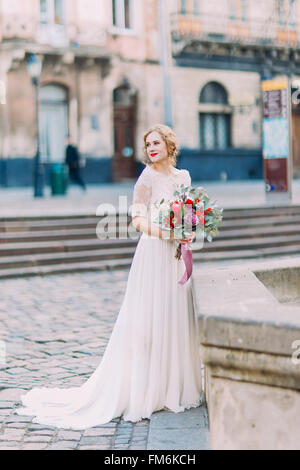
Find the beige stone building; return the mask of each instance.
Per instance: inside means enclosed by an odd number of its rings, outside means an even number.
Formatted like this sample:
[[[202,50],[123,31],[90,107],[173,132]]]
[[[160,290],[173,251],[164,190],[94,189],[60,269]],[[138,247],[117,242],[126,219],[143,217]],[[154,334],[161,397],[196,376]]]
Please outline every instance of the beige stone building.
[[[47,176],[52,162],[64,162],[66,135],[70,135],[86,159],[85,178],[90,183],[135,179],[142,168],[141,159],[144,130],[156,123],[166,122],[166,116],[178,135],[182,150],[178,165],[190,169],[192,177],[199,179],[242,179],[262,177],[261,132],[261,79],[265,77],[287,74],[295,81],[300,73],[299,24],[300,0],[184,0],[21,0],[2,0],[0,4],[0,102],[0,185],[32,185],[33,160],[37,146],[37,132],[34,89],[26,65],[31,54],[37,54],[43,65],[39,83],[39,128],[41,157]],[[297,139],[294,135],[296,167],[298,160]],[[294,128],[298,127],[298,115],[295,107]]]

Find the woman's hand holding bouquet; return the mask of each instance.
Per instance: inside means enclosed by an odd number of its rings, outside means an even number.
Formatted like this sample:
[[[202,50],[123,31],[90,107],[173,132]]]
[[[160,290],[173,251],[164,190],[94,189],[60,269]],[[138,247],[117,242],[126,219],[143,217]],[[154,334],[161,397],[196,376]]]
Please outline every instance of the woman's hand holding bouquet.
[[[162,229],[170,233],[169,239],[174,242],[177,247],[176,255],[176,259],[180,260],[182,255],[184,260],[186,268],[186,272],[179,284],[185,284],[192,274],[192,269],[193,263],[192,258],[191,245],[197,235],[204,241],[205,236],[210,243],[217,234],[218,236],[220,226],[223,218],[223,209],[218,208],[215,201],[211,201],[205,189],[201,187],[195,188],[181,185],[179,190],[174,193],[174,200],[166,202],[163,200],[159,203],[154,204],[158,210],[158,214],[153,223],[158,223]]]

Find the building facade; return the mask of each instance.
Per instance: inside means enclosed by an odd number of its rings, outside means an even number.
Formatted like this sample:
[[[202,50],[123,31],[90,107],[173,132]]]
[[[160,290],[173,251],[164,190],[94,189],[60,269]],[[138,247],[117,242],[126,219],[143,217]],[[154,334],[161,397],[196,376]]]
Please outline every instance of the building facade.
[[[85,178],[88,183],[135,180],[143,167],[141,163],[144,131],[154,124],[164,122],[166,105],[171,108],[171,123],[180,140],[181,152],[177,166],[189,169],[193,178],[199,180],[262,178],[261,125],[262,114],[261,79],[286,74],[295,82],[300,78],[300,57],[299,36],[300,0],[210,0],[165,0],[165,9],[161,9],[159,0],[2,0],[0,4],[0,102],[0,180],[2,186],[31,186],[37,139],[37,125],[34,89],[26,65],[31,54],[37,54],[43,64],[39,85],[39,129],[41,157],[47,177],[51,163],[64,161],[66,138],[68,134],[86,159]],[[294,171],[300,170],[300,147],[298,143],[299,113],[296,105],[293,113]],[[170,102],[166,104],[163,76],[169,80]],[[167,51],[162,68],[162,43]]]
[[[176,128],[184,137],[185,155],[191,155],[184,160],[193,170],[194,177],[206,179],[216,179],[255,178],[263,176],[263,168],[261,151],[262,133],[262,107],[261,80],[287,75],[292,83],[297,83],[300,71],[299,51],[300,15],[300,2],[296,0],[213,0],[209,2],[188,0],[174,1],[172,9],[178,8],[175,13],[170,12],[171,20],[172,56],[176,65],[173,69],[173,86],[176,91],[174,107],[178,112],[175,117]],[[294,175],[300,175],[300,161],[299,106],[293,106],[292,126],[293,133]],[[188,121],[190,132],[182,130]],[[178,101],[182,102],[181,109]]]

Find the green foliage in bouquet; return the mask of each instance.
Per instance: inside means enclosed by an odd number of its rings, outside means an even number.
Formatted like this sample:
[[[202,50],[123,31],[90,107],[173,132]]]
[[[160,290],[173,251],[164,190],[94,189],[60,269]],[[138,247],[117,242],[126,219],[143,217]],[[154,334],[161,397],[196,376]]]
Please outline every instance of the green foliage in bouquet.
[[[170,201],[163,200],[153,205],[159,210],[159,214],[154,221],[164,228],[164,230],[174,230],[178,233],[178,238],[185,238],[189,236],[191,231],[196,231],[200,223],[200,225],[208,242],[212,242],[215,237],[219,234],[219,228],[222,223],[223,217],[223,210],[217,206],[217,201],[211,201],[206,190],[202,187],[195,188],[181,184],[178,190],[173,193],[174,200]],[[180,217],[183,225],[174,226],[175,214],[172,208],[176,203],[181,204]],[[193,216],[189,228],[188,232],[184,230],[186,228],[185,217],[187,217],[187,206],[184,204],[188,204],[188,207],[192,209]],[[180,243],[178,243],[179,247],[180,250]]]

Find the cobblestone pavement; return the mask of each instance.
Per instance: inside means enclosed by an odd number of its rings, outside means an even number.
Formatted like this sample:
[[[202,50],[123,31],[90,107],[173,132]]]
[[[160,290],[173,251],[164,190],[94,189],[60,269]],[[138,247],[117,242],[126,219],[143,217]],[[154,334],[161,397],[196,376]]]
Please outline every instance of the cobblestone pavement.
[[[33,423],[33,417],[14,415],[13,410],[20,405],[20,395],[34,386],[58,387],[67,388],[80,385],[88,379],[100,362],[110,336],[124,297],[129,270],[56,276],[45,278],[15,279],[1,282],[0,317],[0,375],[0,450],[43,450],[76,449],[80,450],[101,449],[111,450],[124,449],[140,450],[146,449],[149,430],[149,419],[134,424],[118,418],[107,424],[82,431],[63,430]],[[6,357],[4,362],[2,349],[5,344]]]

